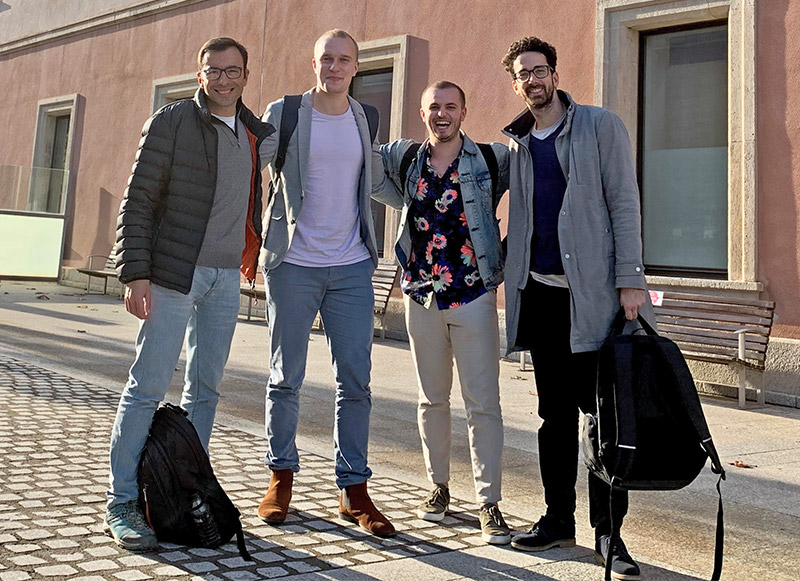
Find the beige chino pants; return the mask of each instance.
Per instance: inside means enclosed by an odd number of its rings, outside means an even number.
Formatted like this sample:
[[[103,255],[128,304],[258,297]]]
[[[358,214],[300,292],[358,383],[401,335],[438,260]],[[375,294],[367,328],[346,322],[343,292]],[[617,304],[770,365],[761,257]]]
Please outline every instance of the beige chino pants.
[[[501,499],[501,473],[503,438],[503,428],[499,395],[499,332],[496,305],[496,291],[490,291],[464,306],[439,311],[435,304],[428,310],[405,295],[406,323],[418,379],[418,424],[428,477],[434,483],[449,482],[451,438],[450,396],[453,380],[453,358],[456,364],[466,410],[471,457],[476,495],[479,504],[496,503]]]

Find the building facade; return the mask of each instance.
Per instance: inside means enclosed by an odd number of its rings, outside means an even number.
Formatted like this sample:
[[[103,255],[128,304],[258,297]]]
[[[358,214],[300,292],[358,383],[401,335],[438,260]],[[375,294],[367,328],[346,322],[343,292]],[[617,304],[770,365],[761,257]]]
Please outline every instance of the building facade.
[[[107,256],[114,240],[116,215],[144,121],[163,104],[195,92],[196,50],[211,36],[232,36],[248,47],[250,76],[243,100],[261,113],[269,102],[286,94],[303,92],[314,84],[311,63],[313,42],[325,29],[346,28],[360,42],[360,69],[352,93],[382,110],[381,140],[425,136],[418,112],[420,92],[431,81],[448,78],[465,88],[469,112],[463,128],[477,141],[504,141],[500,131],[522,108],[500,63],[510,43],[526,35],[537,35],[558,48],[560,83],[578,102],[606,106],[621,115],[630,133],[642,190],[644,250],[649,281],[662,287],[774,300],[777,307],[765,378],[770,401],[800,406],[800,64],[789,55],[800,53],[800,4],[789,0],[614,0],[461,2],[410,0],[345,0],[335,3],[318,0],[5,0],[0,3],[0,70],[7,83],[0,121],[6,136],[0,143],[0,276],[71,277],[74,268],[86,266],[90,255]],[[373,209],[385,256],[390,256],[398,217],[376,205]],[[695,372],[712,383],[721,370],[712,367]]]

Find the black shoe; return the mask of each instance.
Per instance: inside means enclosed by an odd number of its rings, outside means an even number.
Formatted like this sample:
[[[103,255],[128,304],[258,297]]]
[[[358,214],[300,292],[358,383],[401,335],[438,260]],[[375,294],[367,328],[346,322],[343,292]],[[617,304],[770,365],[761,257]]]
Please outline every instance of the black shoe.
[[[632,558],[628,552],[622,539],[618,538],[615,543],[611,563],[611,578],[627,581],[635,581],[640,579],[640,568]],[[596,541],[595,548],[595,560],[605,567],[608,554],[610,539],[609,535],[603,535]]]
[[[519,550],[532,552],[541,551],[556,547],[572,547],[576,544],[574,524],[561,521],[545,515],[526,533],[515,536],[510,543],[512,547]]]

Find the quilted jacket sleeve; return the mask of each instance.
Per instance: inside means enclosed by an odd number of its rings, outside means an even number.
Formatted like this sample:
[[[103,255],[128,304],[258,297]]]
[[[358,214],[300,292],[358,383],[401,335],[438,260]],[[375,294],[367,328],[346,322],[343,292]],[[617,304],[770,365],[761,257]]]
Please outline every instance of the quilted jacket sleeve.
[[[158,229],[161,212],[169,187],[175,139],[175,131],[173,125],[174,109],[166,108],[158,112],[145,123],[132,171],[121,205],[117,223],[116,256],[116,267],[119,280],[124,283],[139,279],[150,279],[152,244]]]

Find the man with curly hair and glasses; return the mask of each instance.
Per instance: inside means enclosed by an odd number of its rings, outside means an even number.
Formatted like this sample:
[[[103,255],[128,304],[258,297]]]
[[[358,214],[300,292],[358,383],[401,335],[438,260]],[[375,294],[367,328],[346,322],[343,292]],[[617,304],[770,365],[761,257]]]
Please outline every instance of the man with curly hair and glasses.
[[[578,412],[594,413],[598,350],[621,307],[630,321],[640,313],[652,321],[652,308],[647,299],[642,250],[639,195],[629,137],[621,118],[607,109],[577,104],[566,92],[559,90],[556,48],[533,36],[513,43],[501,62],[512,77],[512,88],[527,106],[503,131],[510,139],[510,200],[506,271],[506,325],[509,351],[530,350],[532,358],[539,400],[538,413],[543,422],[538,432],[539,460],[547,513],[526,533],[512,539],[513,548],[528,551],[574,546],[578,441],[577,434]],[[590,522],[594,529],[596,557],[603,564],[609,557],[612,509],[615,528],[622,523],[628,504],[627,492],[614,491],[611,502],[609,487],[591,473],[588,481]],[[639,579],[639,569],[620,539],[613,546],[611,573],[617,579]]]

